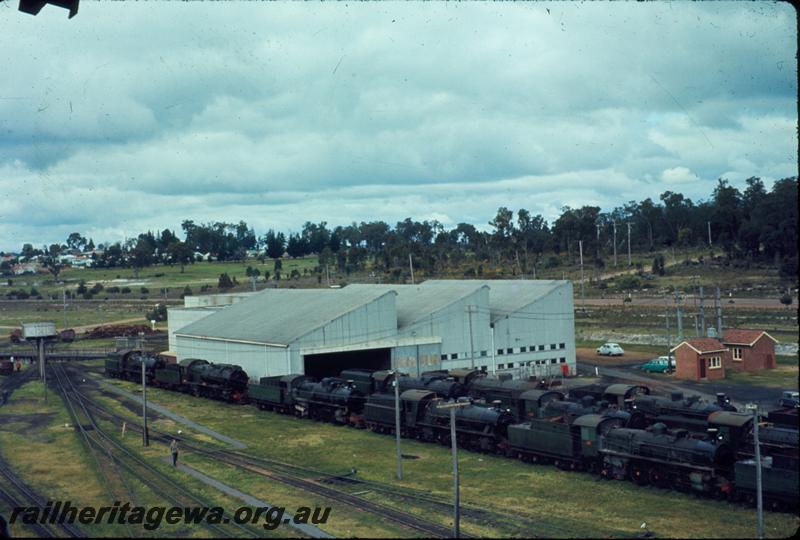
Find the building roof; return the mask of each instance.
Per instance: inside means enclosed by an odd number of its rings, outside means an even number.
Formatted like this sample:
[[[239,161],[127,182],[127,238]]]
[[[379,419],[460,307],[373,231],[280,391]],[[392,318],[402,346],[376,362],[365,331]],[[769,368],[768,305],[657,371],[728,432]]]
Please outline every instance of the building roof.
[[[468,284],[475,287],[488,286],[490,290],[489,299],[489,306],[491,313],[491,321],[495,322],[532,304],[559,288],[570,283],[566,280],[526,280],[516,279],[514,280],[427,280],[421,285],[432,289],[438,287],[453,287],[459,285]],[[564,314],[572,315],[574,311],[571,304]],[[569,298],[570,304],[572,300],[571,294]]]
[[[403,329],[447,307],[463,298],[471,295],[485,286],[472,281],[460,281],[446,287],[427,288],[420,285],[365,284],[350,284],[344,289],[358,289],[382,291],[388,291],[392,290],[397,293],[396,302],[398,329]]]
[[[714,352],[723,352],[728,350],[718,339],[705,337],[707,338],[695,338],[683,341],[669,351],[672,352],[676,350],[680,347],[686,345],[693,349],[697,354],[702,354]]]
[[[762,336],[766,335],[768,338],[777,343],[777,340],[764,331],[760,330],[740,329],[729,329],[724,331],[722,342],[726,344],[735,345],[742,345],[751,346],[755,344]]]
[[[201,337],[261,344],[284,346],[320,327],[362,306],[387,295],[395,295],[394,291],[385,291],[365,289],[352,289],[348,287],[340,290],[318,289],[267,289],[219,310],[219,312],[192,323],[176,332],[177,336]]]

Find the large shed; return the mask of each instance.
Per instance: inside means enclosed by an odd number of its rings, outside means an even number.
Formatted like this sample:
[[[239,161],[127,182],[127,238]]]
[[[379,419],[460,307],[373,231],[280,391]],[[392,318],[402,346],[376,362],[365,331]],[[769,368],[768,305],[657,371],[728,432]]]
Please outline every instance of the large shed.
[[[174,332],[175,348],[179,360],[186,358],[202,358],[212,362],[229,363],[241,366],[254,381],[263,376],[302,373],[317,377],[336,375],[344,368],[388,369],[392,367],[392,351],[395,346],[417,344],[412,340],[398,341],[394,291],[361,290],[289,289],[267,289],[223,308]],[[424,339],[416,343],[436,346],[436,340]]]
[[[489,370],[516,370],[539,376],[560,374],[565,368],[571,375],[576,373],[576,363],[573,290],[571,282],[566,280],[428,280],[422,286],[430,289],[449,287],[462,283],[489,287],[488,321],[489,325],[490,353],[478,367]]]

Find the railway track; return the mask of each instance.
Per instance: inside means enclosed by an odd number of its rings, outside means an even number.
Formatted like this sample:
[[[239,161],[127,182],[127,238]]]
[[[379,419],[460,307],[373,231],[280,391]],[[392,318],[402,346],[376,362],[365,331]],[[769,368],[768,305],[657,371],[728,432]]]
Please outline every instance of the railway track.
[[[36,507],[43,508],[48,504],[46,500],[17,476],[4,460],[0,460],[0,480],[4,480],[0,484],[0,496],[11,508],[22,507]],[[81,528],[69,523],[57,524],[49,524],[33,523],[28,525],[39,535],[45,537],[57,537],[59,531],[69,537],[76,538],[86,538],[87,536]]]
[[[78,428],[85,433],[89,444],[111,456],[120,467],[135,477],[151,490],[174,506],[183,508],[192,506],[209,508],[215,506],[188,491],[105,433],[95,420],[93,415],[89,410],[89,400],[76,388],[62,366],[53,363],[52,368],[55,375],[55,381],[65,401],[69,403],[69,408],[77,413],[79,408],[91,426],[87,430],[76,417]],[[229,526],[225,527],[211,523],[204,523],[203,526],[219,537],[226,538],[232,535],[231,527],[235,527],[240,537],[243,532],[246,536],[259,537],[259,531],[236,522],[231,516],[226,514],[223,520]]]
[[[403,527],[423,534],[429,537],[446,538],[452,536],[452,528],[404,511],[397,510],[386,505],[374,502],[338,489],[325,485],[320,481],[307,479],[302,473],[288,469],[280,470],[266,462],[259,462],[257,458],[236,452],[211,448],[206,445],[197,443],[186,437],[179,437],[148,428],[151,439],[167,443],[173,438],[179,439],[183,447],[221,462],[281,483],[288,486],[350,506],[360,511],[366,511]],[[130,429],[141,432],[141,426],[101,406],[82,393],[82,398],[97,411],[119,424],[127,422]],[[470,538],[470,535],[462,533],[461,537]]]

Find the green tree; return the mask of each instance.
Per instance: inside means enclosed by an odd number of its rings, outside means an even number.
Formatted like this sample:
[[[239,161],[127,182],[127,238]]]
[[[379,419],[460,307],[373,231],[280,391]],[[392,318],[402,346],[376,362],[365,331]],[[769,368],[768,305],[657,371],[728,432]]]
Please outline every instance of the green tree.
[[[227,273],[224,273],[219,276],[218,283],[218,289],[228,289],[234,287],[234,284],[230,277]]]

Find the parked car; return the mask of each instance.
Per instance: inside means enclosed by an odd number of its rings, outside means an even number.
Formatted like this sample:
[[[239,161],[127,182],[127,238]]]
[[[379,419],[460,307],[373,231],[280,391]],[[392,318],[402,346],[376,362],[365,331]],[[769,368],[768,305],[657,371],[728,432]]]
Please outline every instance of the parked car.
[[[596,349],[597,354],[601,355],[612,356],[620,356],[624,354],[624,350],[616,343],[607,343]]]
[[[642,371],[653,373],[668,373],[674,370],[675,366],[675,361],[673,357],[661,356],[652,359],[641,366]]]
[[[781,397],[778,401],[778,404],[782,407],[798,407],[800,403],[800,393],[797,391],[783,391]]]

